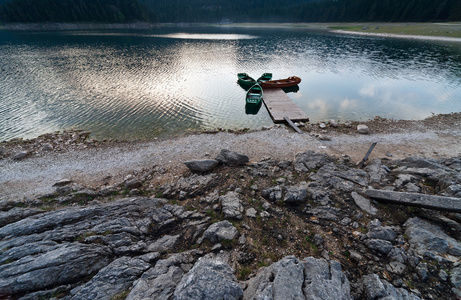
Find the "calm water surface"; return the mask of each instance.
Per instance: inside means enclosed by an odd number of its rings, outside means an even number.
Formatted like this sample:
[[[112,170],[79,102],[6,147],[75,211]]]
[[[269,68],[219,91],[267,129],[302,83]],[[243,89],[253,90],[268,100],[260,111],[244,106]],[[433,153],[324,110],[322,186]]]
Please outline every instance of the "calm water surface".
[[[249,128],[256,129],[273,124],[264,106],[254,115],[245,113],[245,92],[236,82],[237,72],[246,72],[257,79],[263,72],[272,72],[275,79],[295,75],[303,78],[298,92],[288,94],[314,122],[336,119],[341,121],[370,119],[377,115],[397,119],[422,119],[434,113],[461,112],[461,43],[432,42],[343,35],[295,29],[210,28],[182,28],[133,31],[16,32],[0,31],[0,141],[17,137],[30,138],[44,133],[73,128],[88,130],[97,138],[138,139],[179,134],[191,130],[222,128],[230,129]]]

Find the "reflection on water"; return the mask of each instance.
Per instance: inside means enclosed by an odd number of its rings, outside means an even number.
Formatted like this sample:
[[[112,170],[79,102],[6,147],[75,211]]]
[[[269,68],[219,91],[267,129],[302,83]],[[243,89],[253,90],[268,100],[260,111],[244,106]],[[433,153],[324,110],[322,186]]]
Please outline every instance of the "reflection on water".
[[[256,78],[265,72],[272,72],[274,79],[295,75],[302,78],[301,84],[288,94],[314,122],[335,118],[341,120],[364,120],[378,115],[389,118],[408,119],[422,119],[433,113],[447,113],[461,110],[461,53],[449,44],[408,40],[345,36],[292,29],[262,30],[254,29],[184,28],[179,31],[172,29],[158,29],[150,31],[26,32],[12,33],[0,31],[0,139],[37,136],[42,133],[74,127],[91,131],[94,137],[128,139],[177,134],[190,130],[220,128],[259,128],[273,124],[264,106],[258,112],[245,110],[245,92],[236,82],[238,72],[246,72]]]

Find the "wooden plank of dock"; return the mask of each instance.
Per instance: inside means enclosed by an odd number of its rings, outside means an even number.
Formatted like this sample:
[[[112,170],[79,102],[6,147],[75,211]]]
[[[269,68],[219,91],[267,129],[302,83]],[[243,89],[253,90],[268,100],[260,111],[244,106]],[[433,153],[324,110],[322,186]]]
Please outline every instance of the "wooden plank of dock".
[[[294,122],[299,121],[309,121],[309,119],[305,113],[290,99],[282,89],[278,88],[273,88],[269,89],[263,89],[263,100],[266,107],[274,123],[280,123],[285,122],[285,118],[288,118]]]
[[[302,134],[304,133],[287,117],[284,118],[285,120],[297,133]]]

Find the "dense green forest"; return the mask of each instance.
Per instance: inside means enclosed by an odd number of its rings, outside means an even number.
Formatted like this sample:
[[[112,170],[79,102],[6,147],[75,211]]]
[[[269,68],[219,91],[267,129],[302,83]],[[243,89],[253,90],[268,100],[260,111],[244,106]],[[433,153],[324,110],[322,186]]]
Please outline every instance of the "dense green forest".
[[[114,23],[124,23],[140,21],[151,22],[157,22],[157,18],[151,9],[147,9],[137,0],[10,0],[3,4],[0,9],[0,21],[5,22],[89,22]]]
[[[371,22],[421,22],[444,21],[461,21],[461,0],[290,0],[184,0],[0,0],[0,21],[5,22],[106,22],[133,22],[137,21],[156,22],[220,22],[227,19],[233,22]]]

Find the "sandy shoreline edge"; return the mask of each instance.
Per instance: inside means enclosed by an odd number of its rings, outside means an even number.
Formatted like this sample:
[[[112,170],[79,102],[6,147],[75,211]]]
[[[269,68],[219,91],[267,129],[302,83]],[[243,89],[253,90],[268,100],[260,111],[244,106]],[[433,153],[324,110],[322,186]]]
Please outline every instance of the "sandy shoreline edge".
[[[32,155],[22,160],[14,160],[10,157],[0,159],[0,198],[15,198],[20,199],[50,192],[54,183],[66,178],[90,186],[120,182],[125,176],[156,166],[165,170],[165,176],[171,180],[187,171],[184,162],[189,160],[215,158],[223,148],[249,156],[251,162],[257,162],[267,158],[278,160],[292,160],[296,154],[309,150],[327,154],[336,158],[347,157],[354,163],[362,159],[372,143],[378,142],[370,158],[401,159],[412,156],[432,158],[445,158],[461,156],[461,113],[438,115],[422,121],[398,121],[378,118],[366,123],[370,130],[370,134],[357,134],[356,124],[349,127],[341,126],[337,129],[330,125],[323,129],[317,124],[308,124],[303,130],[305,134],[297,134],[292,129],[284,127],[244,133],[237,133],[221,131],[213,133],[195,133],[179,137],[163,140],[107,143],[94,147],[69,149],[63,152],[47,151],[42,150],[44,141],[36,139],[24,144],[18,143],[13,145],[16,150],[28,150],[28,147],[36,147]]]

